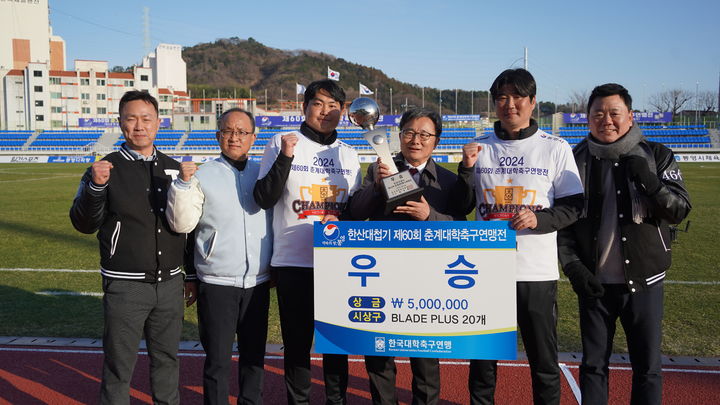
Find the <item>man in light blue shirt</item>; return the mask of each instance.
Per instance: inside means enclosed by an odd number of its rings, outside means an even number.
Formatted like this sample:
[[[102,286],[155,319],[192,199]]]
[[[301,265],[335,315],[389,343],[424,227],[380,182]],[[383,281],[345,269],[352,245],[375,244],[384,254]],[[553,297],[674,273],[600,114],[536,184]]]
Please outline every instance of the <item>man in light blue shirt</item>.
[[[200,339],[206,354],[203,375],[204,404],[228,404],[228,382],[231,372],[233,338],[237,335],[239,358],[239,388],[238,403],[261,404],[268,319],[270,275],[269,264],[272,253],[272,210],[263,210],[254,202],[253,191],[260,165],[248,159],[248,152],[256,139],[254,118],[250,112],[235,108],[223,113],[218,120],[216,135],[222,152],[221,157],[198,168],[194,162],[183,162],[179,175],[169,190],[167,216],[171,228],[179,232],[195,231],[194,263],[198,281],[193,294],[197,296]]]

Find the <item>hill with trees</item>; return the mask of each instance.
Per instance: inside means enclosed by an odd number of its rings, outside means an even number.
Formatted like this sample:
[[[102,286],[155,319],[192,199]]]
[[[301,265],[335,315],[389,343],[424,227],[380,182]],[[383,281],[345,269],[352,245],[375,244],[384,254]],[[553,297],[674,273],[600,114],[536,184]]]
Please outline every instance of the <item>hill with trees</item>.
[[[471,91],[457,90],[457,112],[456,110],[455,89],[424,88],[389,77],[378,69],[357,64],[325,53],[306,50],[287,51],[268,47],[250,37],[246,40],[234,37],[183,48],[183,58],[187,64],[188,86],[193,98],[205,97],[256,97],[259,106],[264,107],[266,90],[269,109],[277,109],[282,101],[295,101],[295,83],[306,85],[312,81],[325,78],[328,66],[341,73],[340,85],[344,88],[349,100],[359,97],[358,82],[364,84],[374,92],[382,113],[388,113],[392,104],[393,113],[400,113],[408,106],[420,106],[424,103],[427,108],[438,109],[439,93],[442,89],[442,114],[471,114]],[[487,112],[487,91],[472,91],[472,113]],[[392,88],[392,103],[390,96]]]

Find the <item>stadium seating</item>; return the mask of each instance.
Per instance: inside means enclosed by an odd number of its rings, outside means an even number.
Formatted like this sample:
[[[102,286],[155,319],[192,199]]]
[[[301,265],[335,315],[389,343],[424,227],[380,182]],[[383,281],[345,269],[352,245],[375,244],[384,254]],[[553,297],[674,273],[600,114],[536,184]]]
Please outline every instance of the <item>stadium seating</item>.
[[[93,144],[103,135],[103,131],[95,130],[84,131],[80,130],[47,130],[40,133],[34,141],[28,146],[27,150],[32,151],[69,151],[80,150]]]
[[[157,148],[162,151],[166,151],[175,150],[179,141],[184,135],[186,131],[180,130],[159,130],[154,143]],[[124,141],[124,138],[121,136],[113,146],[117,150]]]
[[[18,151],[22,149],[22,147],[30,136],[33,135],[34,131],[26,130],[28,131],[16,130],[0,130],[0,151]]]
[[[641,126],[646,137],[652,141],[659,142],[674,149],[695,149],[712,148],[712,143],[708,129],[703,125],[668,125],[666,126]],[[50,130],[42,131],[25,150],[32,151],[87,151],[103,134],[103,130]],[[161,150],[166,151],[214,153],[218,153],[219,149],[214,130],[197,130],[188,132],[181,130],[159,130],[154,144]],[[460,152],[465,144],[481,133],[492,133],[492,128],[477,129],[473,128],[444,128],[437,148],[438,152]],[[20,151],[34,134],[34,131],[0,131],[0,151]],[[338,128],[338,139],[362,152],[372,150],[362,136],[364,130],[357,128]],[[587,125],[560,127],[560,136],[567,140],[571,145],[575,145],[588,135]],[[260,129],[255,143],[250,153],[262,153],[268,141],[276,134],[285,131],[274,129]],[[116,150],[125,141],[121,136],[113,145]],[[187,133],[187,137],[179,149],[180,142]],[[551,128],[544,127],[543,130],[550,132]],[[388,133],[392,130],[387,128]]]
[[[674,149],[695,148],[712,148],[712,143],[707,128],[703,125],[671,125],[669,126],[640,126],[643,131],[644,135],[651,141],[662,143],[669,147]],[[588,127],[584,126],[577,126],[573,127],[560,127],[560,135],[572,145],[576,144],[586,137],[589,131]]]

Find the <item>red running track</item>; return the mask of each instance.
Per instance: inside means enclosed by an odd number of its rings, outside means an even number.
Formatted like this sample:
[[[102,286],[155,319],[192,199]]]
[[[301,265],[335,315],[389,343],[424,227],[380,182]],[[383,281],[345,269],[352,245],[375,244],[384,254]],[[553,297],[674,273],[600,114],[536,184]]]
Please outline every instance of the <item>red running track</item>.
[[[97,402],[103,353],[96,349],[66,349],[60,348],[0,346],[0,405],[11,404],[92,404]],[[676,367],[664,368],[664,404],[680,405],[718,403],[720,396],[720,367]],[[531,397],[529,368],[525,362],[500,362],[496,404],[531,404]],[[183,404],[202,404],[202,365],[204,357],[201,351],[181,352],[180,396]],[[469,401],[466,388],[467,372],[467,361],[443,361],[441,369],[441,404],[465,404]],[[268,353],[264,391],[265,404],[285,404],[285,395],[281,356]],[[370,404],[367,376],[361,357],[351,357],[348,399],[350,404]],[[131,404],[148,404],[152,402],[149,389],[148,360],[146,354],[140,354],[132,383]],[[629,403],[631,373],[627,365],[616,365],[611,372],[611,404]],[[411,400],[409,363],[401,357],[398,361],[398,392],[401,403],[409,404]],[[324,403],[321,364],[318,357],[313,363],[313,380],[312,403]],[[568,380],[563,377],[562,404],[578,404]],[[568,363],[566,377],[578,378],[577,364]],[[238,395],[235,375],[231,383],[231,394]],[[230,402],[235,404],[236,398],[231,395]]]

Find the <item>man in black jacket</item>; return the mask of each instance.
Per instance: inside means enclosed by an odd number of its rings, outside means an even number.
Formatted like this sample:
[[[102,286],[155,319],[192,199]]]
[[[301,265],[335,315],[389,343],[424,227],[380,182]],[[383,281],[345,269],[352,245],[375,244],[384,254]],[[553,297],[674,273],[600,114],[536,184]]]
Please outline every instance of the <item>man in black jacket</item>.
[[[100,404],[129,404],[129,389],[140,341],[144,331],[150,362],[150,372],[153,403],[179,404],[178,380],[179,376],[179,364],[177,353],[182,328],[184,284],[181,268],[187,235],[173,232],[168,225],[165,215],[167,192],[172,180],[179,172],[179,163],[156,150],[153,143],[160,124],[157,100],[146,92],[129,91],[121,99],[119,105],[120,127],[126,141],[119,150],[94,163],[84,174],[70,212],[71,221],[77,230],[84,233],[98,232],[104,295],[103,299],[104,317],[103,349],[104,353]],[[188,297],[188,306],[194,302],[195,297]]]
[[[661,348],[663,305],[663,280],[671,262],[669,224],[680,223],[692,209],[680,170],[671,151],[664,145],[646,140],[638,126],[633,123],[632,100],[627,90],[618,84],[610,83],[596,87],[589,98],[588,107],[589,136],[574,148],[574,154],[585,189],[585,206],[579,221],[559,233],[558,241],[560,262],[578,297],[583,355],[580,371],[580,382],[583,404],[608,404],[608,369],[617,318],[625,330],[633,372],[631,404],[657,404],[662,403]]]
[[[401,153],[397,155],[393,162],[383,162],[379,159],[369,167],[361,189],[356,192],[350,202],[350,214],[356,220],[397,221],[441,221],[464,220],[464,215],[452,212],[451,205],[452,191],[458,177],[450,171],[436,164],[432,158],[432,153],[438,144],[442,129],[441,117],[434,111],[422,109],[411,109],[403,114],[399,124],[400,130]],[[398,403],[396,388],[396,369],[393,357],[383,356],[364,356],[370,383],[372,400],[374,405],[393,405]],[[438,404],[440,389],[439,363],[437,358],[411,358],[413,405]],[[395,165],[400,171],[408,169],[423,192],[420,201],[409,201],[397,207],[389,215],[385,214],[385,200],[381,191],[381,179],[390,175],[389,164]]]

